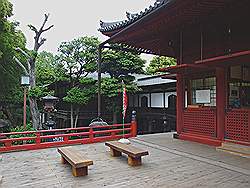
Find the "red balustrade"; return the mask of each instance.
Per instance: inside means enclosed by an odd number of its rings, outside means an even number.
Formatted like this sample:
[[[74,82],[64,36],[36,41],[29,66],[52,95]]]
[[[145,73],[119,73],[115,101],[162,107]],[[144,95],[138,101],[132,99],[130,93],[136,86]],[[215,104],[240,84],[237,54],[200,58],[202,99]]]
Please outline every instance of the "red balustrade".
[[[60,146],[64,145],[81,144],[100,142],[122,138],[123,136],[123,130],[124,132],[124,137],[127,138],[131,137],[135,137],[137,133],[137,126],[135,120],[128,124],[124,124],[124,131],[122,124],[117,124],[104,126],[84,127],[75,128],[59,129],[48,130],[34,131],[20,132],[0,133],[0,138],[5,138],[0,140],[0,152],[16,151],[23,150],[43,149],[44,148]]]

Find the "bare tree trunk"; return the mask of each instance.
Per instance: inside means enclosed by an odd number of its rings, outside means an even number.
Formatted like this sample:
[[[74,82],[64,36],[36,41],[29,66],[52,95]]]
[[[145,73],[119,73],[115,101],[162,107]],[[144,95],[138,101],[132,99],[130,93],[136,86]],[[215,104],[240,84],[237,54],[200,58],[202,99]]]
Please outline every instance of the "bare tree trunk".
[[[39,129],[43,128],[41,126],[40,115],[37,105],[36,99],[30,97],[29,100],[30,105],[30,109],[32,120],[33,128],[35,129]]]
[[[32,120],[32,124],[34,129],[40,129],[42,128],[41,124],[40,115],[37,104],[36,98],[30,97],[29,96],[30,108],[31,116]],[[30,85],[31,89],[35,87],[36,85],[35,68],[35,59],[31,58],[29,62],[30,66],[29,74],[30,80]]]
[[[73,104],[71,104],[71,128],[74,128],[74,123],[73,110]]]
[[[75,126],[74,124],[75,129],[77,126],[79,115],[79,106],[76,111]]]
[[[34,36],[35,41],[33,51],[34,53],[29,56],[28,65],[29,69],[30,85],[31,89],[35,87],[36,85],[35,65],[36,61],[37,53],[39,49],[44,43],[46,40],[46,39],[41,37],[42,33],[43,33],[49,30],[54,26],[52,25],[45,29],[45,25],[48,20],[49,14],[45,14],[45,18],[39,30],[36,27],[32,25],[27,25],[29,26],[31,30],[35,32],[35,38]],[[33,128],[37,129],[41,129],[42,128],[41,124],[40,115],[37,104],[36,98],[30,97],[29,102],[30,100],[30,109],[31,113],[32,121]]]

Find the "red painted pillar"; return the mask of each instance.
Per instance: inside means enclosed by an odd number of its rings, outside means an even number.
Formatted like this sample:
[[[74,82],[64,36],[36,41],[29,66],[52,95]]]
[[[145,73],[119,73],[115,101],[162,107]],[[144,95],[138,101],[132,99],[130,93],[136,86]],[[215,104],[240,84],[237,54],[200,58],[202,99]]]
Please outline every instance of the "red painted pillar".
[[[137,124],[136,120],[132,120],[131,123],[131,135],[132,137],[136,137],[137,135]]]
[[[94,132],[92,128],[90,128],[89,131],[89,140],[91,144],[94,140]]]
[[[177,83],[176,87],[177,91],[177,118],[176,123],[177,133],[180,134],[183,130],[183,111],[185,103],[185,94],[184,79],[182,74],[177,74]]]
[[[217,125],[216,129],[217,137],[219,140],[224,140],[225,124],[225,120],[226,112],[225,114],[226,106],[226,76],[225,69],[223,68],[216,68],[216,99],[217,121]]]
[[[25,86],[24,87],[24,99],[23,112],[23,124],[25,130],[26,128],[26,95],[27,91],[25,90],[27,90]]]
[[[248,112],[248,142],[250,142],[250,109]]]

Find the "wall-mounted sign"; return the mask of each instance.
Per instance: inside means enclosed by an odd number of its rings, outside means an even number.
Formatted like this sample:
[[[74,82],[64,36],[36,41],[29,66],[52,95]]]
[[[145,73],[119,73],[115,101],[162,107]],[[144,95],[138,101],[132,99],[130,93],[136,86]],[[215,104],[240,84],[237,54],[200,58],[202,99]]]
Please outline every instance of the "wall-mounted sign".
[[[230,69],[230,77],[234,79],[241,79],[242,77],[242,67],[240,66],[231,66]]]
[[[199,104],[209,104],[211,101],[211,96],[210,96],[211,94],[210,89],[205,89],[207,90],[198,90],[194,91],[196,92],[196,103]]]

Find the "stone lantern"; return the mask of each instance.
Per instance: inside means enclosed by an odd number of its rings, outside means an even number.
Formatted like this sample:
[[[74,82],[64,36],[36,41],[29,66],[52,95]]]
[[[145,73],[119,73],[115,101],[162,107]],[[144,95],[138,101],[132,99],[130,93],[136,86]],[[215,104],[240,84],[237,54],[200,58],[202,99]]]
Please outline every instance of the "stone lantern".
[[[48,95],[46,96],[41,98],[44,104],[44,110],[47,112],[53,112],[55,110],[54,106],[58,101],[59,100],[58,97],[50,96],[52,95]]]

